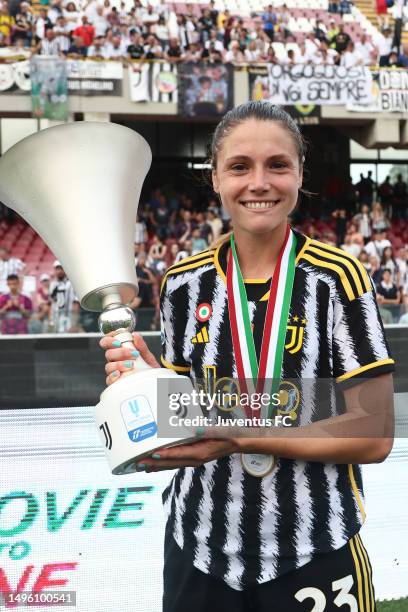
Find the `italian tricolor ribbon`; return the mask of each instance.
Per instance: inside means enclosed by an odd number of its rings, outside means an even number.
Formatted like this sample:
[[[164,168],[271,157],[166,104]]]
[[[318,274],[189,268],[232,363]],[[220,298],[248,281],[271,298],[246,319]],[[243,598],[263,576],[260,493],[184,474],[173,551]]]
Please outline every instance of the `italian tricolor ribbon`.
[[[257,357],[251,325],[246,290],[239,264],[235,244],[234,235],[231,233],[230,246],[227,265],[227,285],[228,303],[230,324],[238,377],[241,390],[251,395],[255,387],[257,393],[269,393],[270,397],[279,390],[288,315],[290,307],[295,270],[296,246],[296,238],[289,225],[287,225],[284,242],[280,250],[271,283],[262,339],[259,365]],[[245,411],[249,418],[255,416],[251,408],[247,407]],[[272,406],[269,404],[268,417],[272,417]]]

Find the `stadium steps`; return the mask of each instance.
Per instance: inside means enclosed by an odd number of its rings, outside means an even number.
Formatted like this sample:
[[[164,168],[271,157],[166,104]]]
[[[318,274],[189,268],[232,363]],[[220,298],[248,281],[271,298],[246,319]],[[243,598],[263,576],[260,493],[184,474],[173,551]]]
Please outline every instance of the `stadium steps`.
[[[379,29],[379,23],[377,18],[377,14],[372,0],[354,0],[354,6],[357,7],[376,29]],[[402,44],[408,44],[408,31],[403,28],[401,40]],[[392,13],[388,10],[388,23],[393,30],[395,21]]]

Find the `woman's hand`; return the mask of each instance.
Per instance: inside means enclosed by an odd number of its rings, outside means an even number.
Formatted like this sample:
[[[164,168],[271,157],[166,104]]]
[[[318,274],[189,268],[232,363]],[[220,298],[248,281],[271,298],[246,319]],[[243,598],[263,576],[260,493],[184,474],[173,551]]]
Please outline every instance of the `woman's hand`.
[[[174,469],[182,467],[198,467],[208,462],[233,453],[238,452],[238,445],[234,439],[205,439],[168,448],[159,450],[150,457],[145,458],[138,463],[139,471],[145,470],[147,472]]]
[[[106,351],[105,355],[107,362],[105,368],[106,376],[106,383],[108,386],[119,379],[124,374],[133,372],[134,362],[140,355],[148,365],[154,368],[161,368],[155,357],[148,348],[141,335],[136,333],[132,333],[134,347],[123,346],[115,339],[113,331],[111,334],[105,336],[101,339],[99,344]]]

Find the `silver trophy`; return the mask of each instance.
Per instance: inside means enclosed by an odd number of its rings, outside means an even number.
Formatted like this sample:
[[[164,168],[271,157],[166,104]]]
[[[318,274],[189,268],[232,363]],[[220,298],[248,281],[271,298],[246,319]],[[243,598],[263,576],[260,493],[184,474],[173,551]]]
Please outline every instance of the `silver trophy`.
[[[102,333],[113,333],[122,344],[133,347],[132,334],[135,324],[134,312],[127,306],[138,293],[133,250],[134,226],[141,189],[152,160],[151,148],[140,135],[125,127],[110,123],[76,122],[46,129],[24,139],[11,148],[0,160],[0,201],[23,217],[40,235],[63,265],[83,308],[100,313],[99,326]],[[158,448],[186,442],[191,438],[191,430],[176,438],[157,438],[157,384],[174,384],[175,372],[162,368],[152,368],[139,356],[131,375],[124,376],[102,392],[99,404],[95,408],[95,420],[113,474],[123,474],[135,471],[137,462]],[[183,392],[192,387],[188,377],[182,377]]]

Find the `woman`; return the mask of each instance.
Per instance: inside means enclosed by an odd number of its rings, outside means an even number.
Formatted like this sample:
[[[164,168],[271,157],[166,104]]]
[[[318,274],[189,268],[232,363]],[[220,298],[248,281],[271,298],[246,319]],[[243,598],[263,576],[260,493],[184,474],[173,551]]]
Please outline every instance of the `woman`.
[[[389,222],[380,202],[374,202],[370,215],[372,227],[373,232],[378,231],[382,232],[386,230],[389,226]]]
[[[392,247],[385,247],[382,255],[381,262],[381,266],[382,270],[387,269],[390,271],[391,277],[392,282],[398,287],[400,287],[400,276],[398,266],[396,261],[394,255]]]
[[[275,379],[333,379],[351,386],[344,391],[346,414],[314,423],[312,413],[318,406],[301,396],[302,407],[291,405],[291,418],[298,428],[248,428],[243,436],[229,437],[227,427],[195,432],[204,436],[195,443],[161,450],[138,466],[148,471],[180,467],[163,496],[168,519],[166,528],[163,608],[165,612],[196,611],[303,611],[302,600],[320,601],[320,610],[334,611],[347,601],[353,610],[374,610],[374,599],[369,561],[358,534],[365,517],[359,463],[382,461],[391,450],[391,437],[355,437],[356,420],[363,418],[359,407],[362,389],[373,383],[378,399],[363,409],[381,411],[381,422],[392,399],[391,374],[393,361],[388,354],[371,284],[361,264],[348,254],[308,238],[290,228],[288,218],[296,206],[302,185],[305,146],[297,125],[282,109],[263,102],[248,102],[228,112],[214,132],[211,159],[213,187],[232,220],[233,236],[227,236],[219,245],[170,268],[163,279],[161,302],[162,324],[162,364],[190,376],[211,391],[219,381],[263,384]],[[107,385],[129,370],[127,361],[136,357],[111,337],[103,337],[100,345],[107,350]],[[159,366],[140,336],[135,334],[135,347],[153,368]],[[354,377],[362,372],[373,378],[364,382]],[[192,341],[201,332],[209,341]],[[219,414],[225,415],[228,407],[220,406]]]
[[[361,207],[360,212],[353,217],[353,221],[357,224],[359,233],[363,236],[364,244],[368,243],[371,237],[371,227],[370,212],[368,204],[362,204]]]

